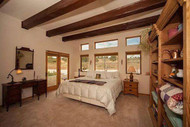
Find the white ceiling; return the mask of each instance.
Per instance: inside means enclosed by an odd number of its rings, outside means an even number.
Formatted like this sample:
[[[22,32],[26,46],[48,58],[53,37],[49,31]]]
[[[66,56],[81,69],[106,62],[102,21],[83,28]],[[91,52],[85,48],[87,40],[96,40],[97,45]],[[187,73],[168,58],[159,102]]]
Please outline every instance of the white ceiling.
[[[52,20],[41,25],[39,26],[42,28],[46,30],[48,30],[59,27],[65,25],[88,18],[101,13],[123,6],[139,1],[140,0],[98,0],[94,2],[76,10],[71,12]],[[61,0],[9,0],[4,6],[0,8],[0,11],[7,14],[17,18],[21,20],[24,20],[45,9],[60,1]]]

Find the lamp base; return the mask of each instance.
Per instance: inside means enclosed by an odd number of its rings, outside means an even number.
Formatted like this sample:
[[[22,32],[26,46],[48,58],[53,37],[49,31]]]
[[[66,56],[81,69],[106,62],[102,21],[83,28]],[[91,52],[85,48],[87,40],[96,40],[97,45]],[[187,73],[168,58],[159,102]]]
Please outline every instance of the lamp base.
[[[133,73],[131,73],[130,76],[130,81],[133,82]]]

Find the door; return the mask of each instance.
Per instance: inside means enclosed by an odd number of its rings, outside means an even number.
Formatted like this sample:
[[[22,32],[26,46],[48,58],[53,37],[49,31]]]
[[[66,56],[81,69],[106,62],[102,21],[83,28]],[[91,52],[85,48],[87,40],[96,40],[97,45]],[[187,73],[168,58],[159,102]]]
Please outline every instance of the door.
[[[65,55],[66,56],[62,55],[60,58],[60,63],[61,61],[60,65],[61,63],[60,67],[61,66],[60,68],[61,72],[60,70],[60,75],[61,79],[60,77],[60,83],[63,83],[65,81],[63,80],[69,79],[69,57]]]
[[[46,73],[47,83],[48,91],[55,90],[58,88],[60,83],[64,83],[62,82],[66,79],[69,79],[69,56],[70,55],[56,52],[53,52],[47,51],[46,56]]]

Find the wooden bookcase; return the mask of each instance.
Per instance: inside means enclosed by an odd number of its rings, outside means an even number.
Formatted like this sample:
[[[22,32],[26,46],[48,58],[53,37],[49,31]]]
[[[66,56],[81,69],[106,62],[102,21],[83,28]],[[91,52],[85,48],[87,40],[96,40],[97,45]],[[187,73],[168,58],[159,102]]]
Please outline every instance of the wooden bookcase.
[[[182,89],[184,94],[184,113],[182,117],[183,121],[183,127],[190,127],[190,0],[167,0],[166,5],[165,5],[161,14],[157,22],[153,25],[151,33],[149,37],[149,42],[152,47],[150,53],[150,75],[151,73],[150,80],[150,103],[149,110],[151,118],[155,127],[162,127],[163,119],[168,127],[173,127],[169,119],[166,114],[164,107],[163,108],[164,103],[161,99],[159,93],[157,93],[158,98],[158,102],[156,104],[152,95],[152,91],[158,91],[159,87],[163,85],[168,82]],[[171,73],[173,64],[175,64],[177,69],[183,69],[184,76],[183,79],[175,79],[169,78],[169,74]],[[183,56],[176,59],[167,58],[167,56],[163,55],[166,50],[177,50],[176,49],[183,50]],[[183,24],[183,29],[181,30],[171,38],[168,37],[168,30],[176,27],[180,24]],[[154,112],[156,108],[156,113]]]

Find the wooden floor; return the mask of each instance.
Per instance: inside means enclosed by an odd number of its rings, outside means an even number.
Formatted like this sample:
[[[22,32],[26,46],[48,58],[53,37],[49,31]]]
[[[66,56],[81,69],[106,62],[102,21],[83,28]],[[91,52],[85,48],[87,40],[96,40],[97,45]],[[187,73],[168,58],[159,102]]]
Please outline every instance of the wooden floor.
[[[149,101],[148,96],[144,96],[140,95],[138,98],[134,96],[130,95],[125,95],[121,94],[117,100],[116,107],[117,113],[112,116],[109,116],[108,111],[103,108],[91,105],[66,98],[61,95],[57,97],[55,96],[55,92],[48,93],[48,98],[45,98],[45,96],[41,96],[40,101],[37,100],[37,98],[25,100],[22,107],[19,107],[19,104],[14,104],[16,105],[11,106],[9,112],[6,112],[6,110],[1,108],[0,111],[0,127],[40,127],[98,127],[152,127],[151,119],[148,112],[148,106]]]

